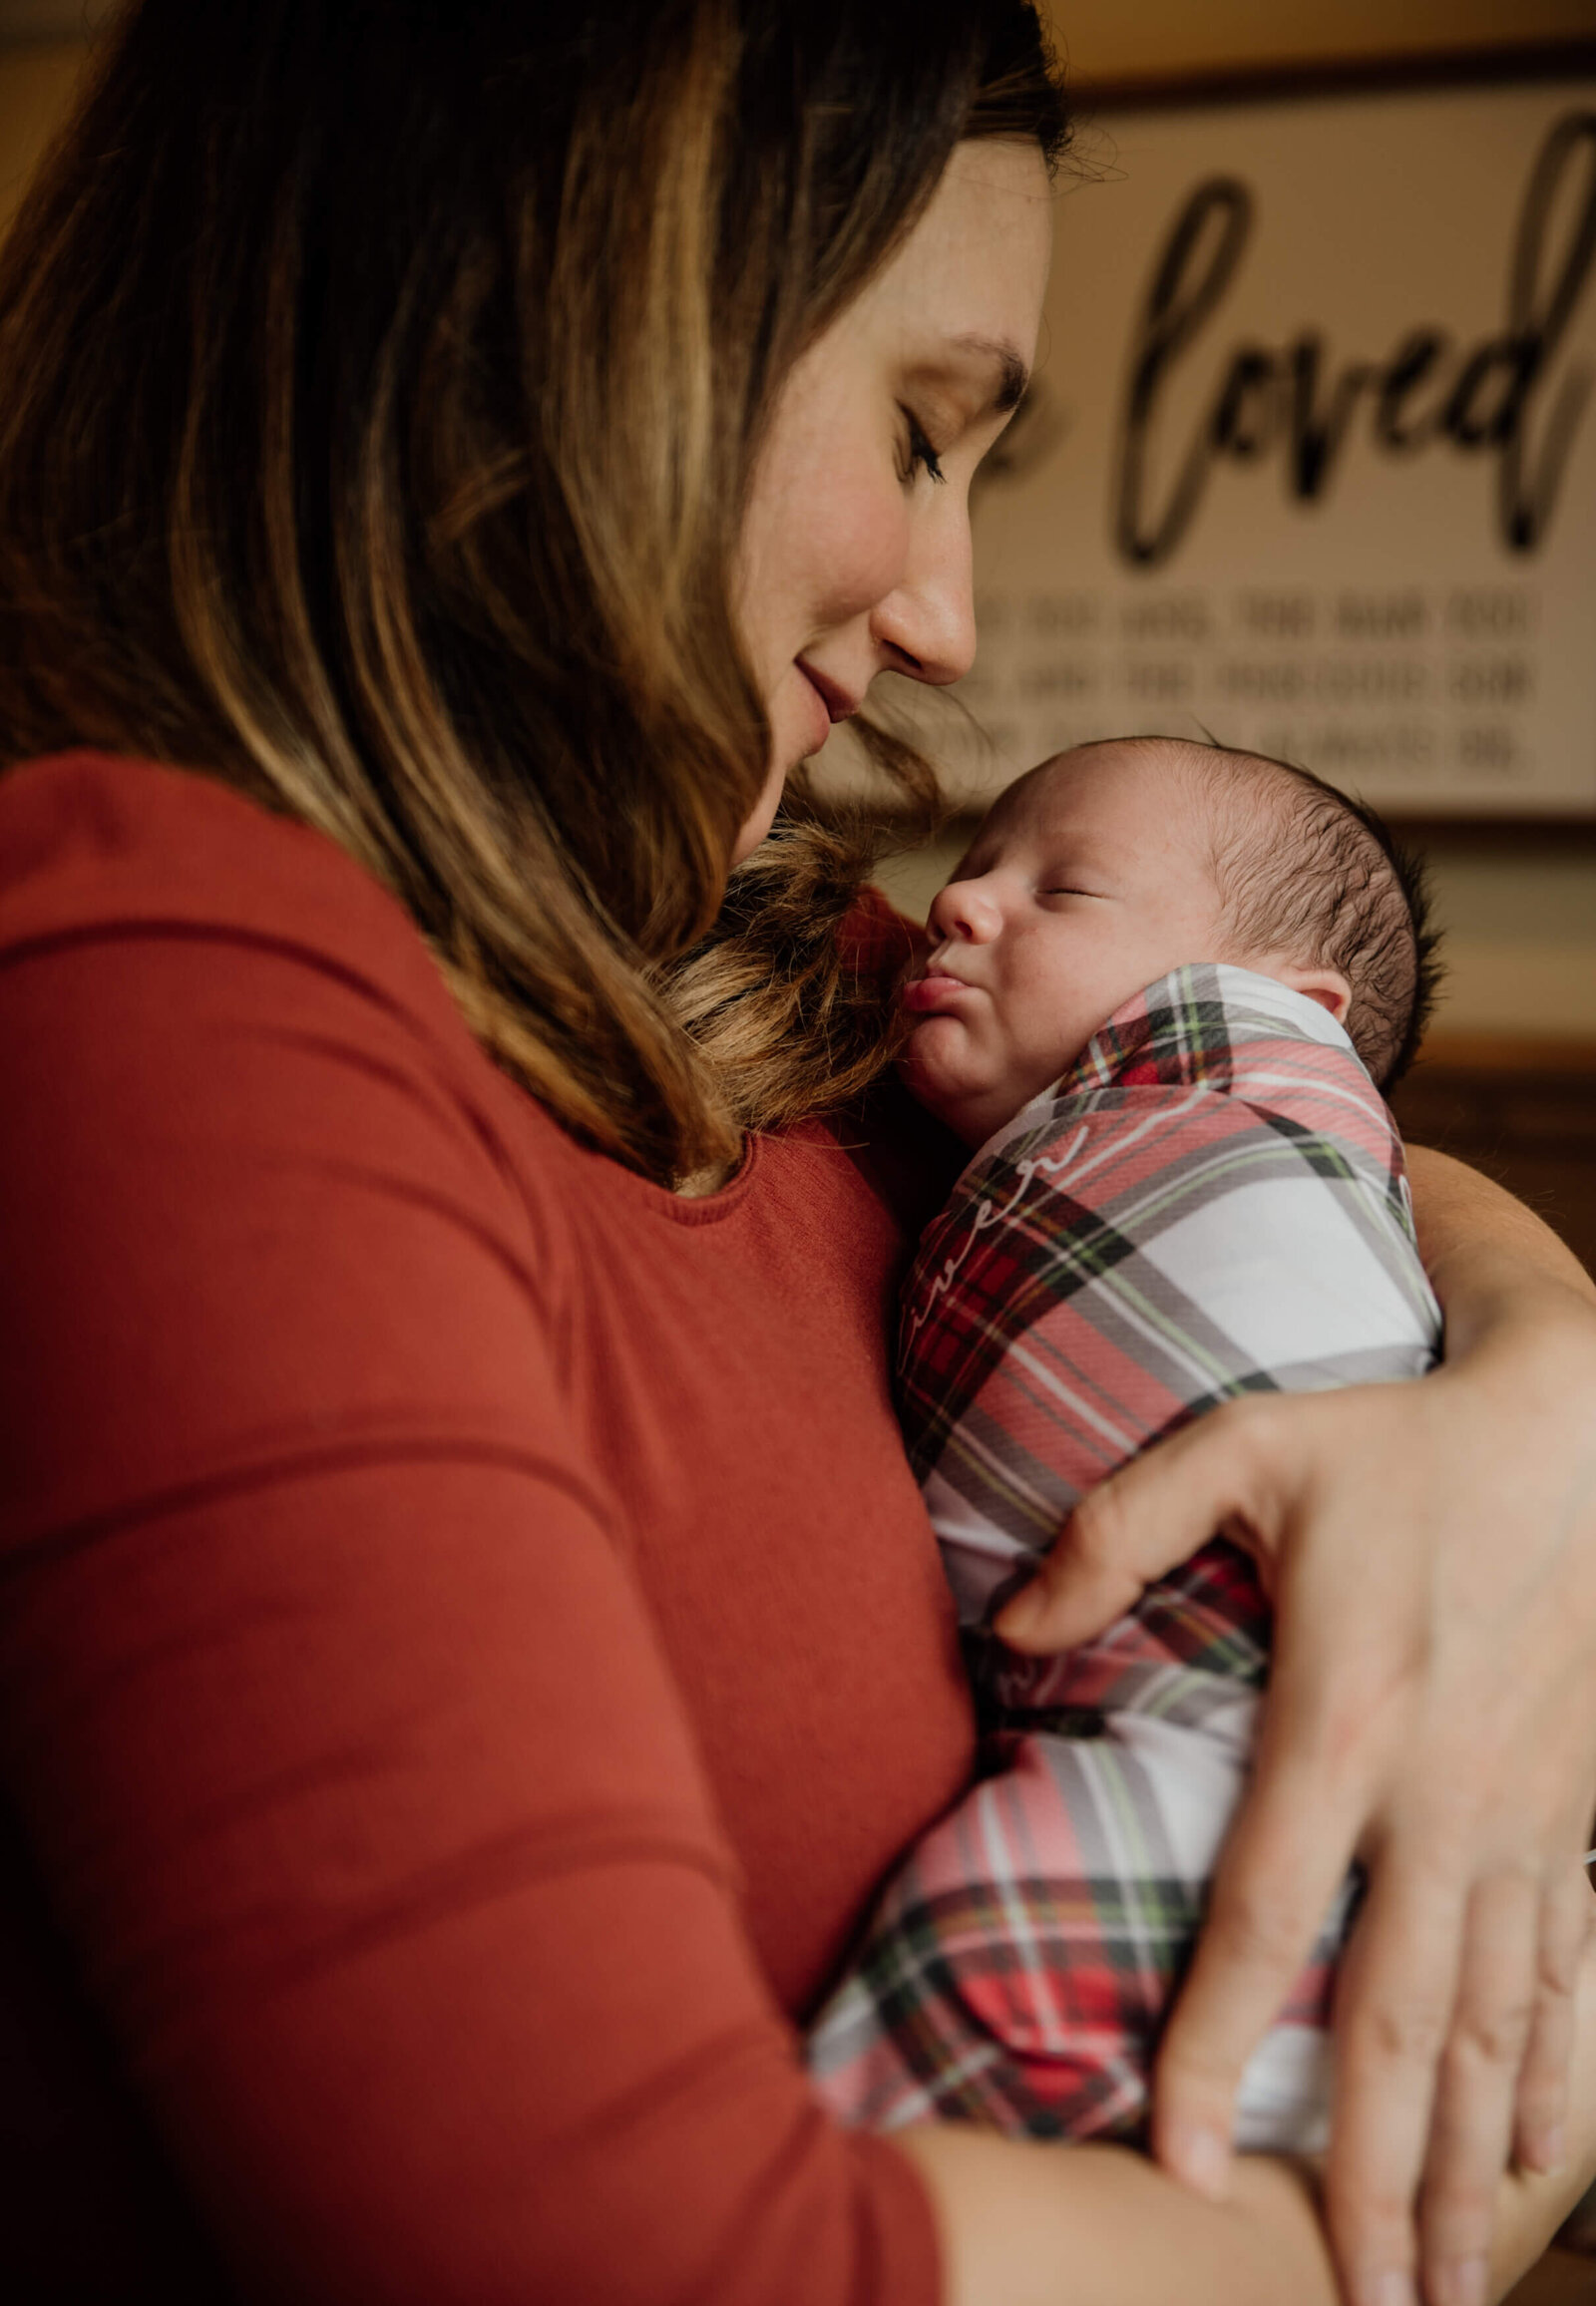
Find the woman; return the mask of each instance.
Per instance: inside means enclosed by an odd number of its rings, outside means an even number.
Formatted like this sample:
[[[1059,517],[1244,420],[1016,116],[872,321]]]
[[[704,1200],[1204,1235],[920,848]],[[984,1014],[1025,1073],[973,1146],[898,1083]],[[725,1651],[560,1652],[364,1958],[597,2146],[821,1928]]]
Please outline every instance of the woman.
[[[10,1326],[1,1750],[32,1873],[230,2284],[270,2300],[1071,2300],[1331,2298],[1329,2247],[1296,2175],[1250,2162],[1221,2209],[1134,2155],[1040,2151],[947,2130],[890,2143],[831,2130],[806,2097],[793,2040],[893,1857],[960,1789],[972,1741],[946,1605],[886,1397],[885,1324],[914,1201],[936,1192],[935,1159],[883,1106],[824,1122],[866,1068],[849,1011],[872,932],[773,987],[702,948],[735,858],[768,890],[792,851],[767,842],[785,775],[886,669],[940,683],[969,664],[968,481],[1020,390],[1037,328],[1059,111],[1023,5],[593,5],[555,26],[526,6],[143,0],[22,218],[0,295],[0,596],[5,602],[0,878]],[[1419,1172],[1425,1244],[1452,1323],[1452,1360],[1407,1406],[1362,1401],[1355,1463],[1319,1402],[1221,1423],[1084,1518],[1038,1617],[1107,1607],[1106,1569],[1244,1512],[1281,1562],[1276,1743],[1172,2058],[1162,2149],[1193,2180],[1314,1887],[1363,1839],[1375,1879],[1331,2209],[1355,2294],[1396,2300],[1425,2136],[1424,2240],[1435,2298],[1466,2298],[1498,2207],[1497,2289],[1572,2200],[1596,2120],[1588,2026],[1561,2153],[1556,2126],[1585,1912],[1573,1858],[1595,1768],[1580,1690],[1596,1652],[1596,1534],[1576,1490],[1596,1327],[1555,1244],[1491,1192],[1441,1165]],[[1417,1876],[1434,2038],[1399,2038]],[[1501,2181],[1517,2093],[1520,2156],[1570,2167]],[[1269,1883],[1285,1835],[1306,1845],[1290,1887]],[[1533,1707],[1496,1651],[1540,1661]]]

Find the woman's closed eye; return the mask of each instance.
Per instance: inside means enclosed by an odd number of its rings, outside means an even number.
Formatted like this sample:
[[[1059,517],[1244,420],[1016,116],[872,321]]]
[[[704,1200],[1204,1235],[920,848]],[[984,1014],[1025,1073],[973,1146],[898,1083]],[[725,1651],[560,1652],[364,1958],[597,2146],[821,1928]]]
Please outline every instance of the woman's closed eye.
[[[905,466],[901,476],[907,485],[914,480],[917,470],[923,468],[934,483],[943,483],[946,479],[939,454],[911,409],[903,407],[907,431]]]

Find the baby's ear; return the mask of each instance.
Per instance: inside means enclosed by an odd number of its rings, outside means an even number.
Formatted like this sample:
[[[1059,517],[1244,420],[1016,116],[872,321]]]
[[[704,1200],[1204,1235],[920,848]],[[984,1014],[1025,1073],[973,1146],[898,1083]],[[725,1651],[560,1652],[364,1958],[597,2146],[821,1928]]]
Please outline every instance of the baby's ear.
[[[1298,991],[1319,1002],[1341,1023],[1345,1024],[1352,1002],[1352,988],[1346,976],[1338,970],[1326,967],[1303,967],[1291,962],[1270,967],[1268,972]]]

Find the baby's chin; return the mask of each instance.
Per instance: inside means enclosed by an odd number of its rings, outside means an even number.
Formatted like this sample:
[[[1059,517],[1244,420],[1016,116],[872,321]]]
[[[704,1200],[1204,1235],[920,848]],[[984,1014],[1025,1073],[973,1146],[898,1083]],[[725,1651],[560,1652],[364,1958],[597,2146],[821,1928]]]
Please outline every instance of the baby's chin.
[[[938,1041],[945,1037],[934,1029],[955,1020],[933,1016],[916,1026],[897,1065],[898,1074],[915,1100],[944,1125],[963,1135],[957,1116],[959,1106],[970,1093],[968,1084],[961,1082],[956,1068],[939,1060]]]
[[[962,1021],[954,1016],[934,1014],[916,1025],[897,1067],[901,1078],[918,1103],[970,1147],[975,1148],[1004,1129],[1026,1105],[1060,1079],[1078,1059],[1080,1049],[1052,1051],[1025,1081],[996,1081],[974,1077]]]
[[[934,1038],[919,1026],[897,1068],[908,1091],[923,1108],[972,1149],[1000,1129],[1026,1099],[1004,1096],[960,1076],[952,1067],[938,1064]],[[933,1045],[917,1048],[924,1034]],[[926,1021],[928,1025],[951,1021],[934,1017]]]

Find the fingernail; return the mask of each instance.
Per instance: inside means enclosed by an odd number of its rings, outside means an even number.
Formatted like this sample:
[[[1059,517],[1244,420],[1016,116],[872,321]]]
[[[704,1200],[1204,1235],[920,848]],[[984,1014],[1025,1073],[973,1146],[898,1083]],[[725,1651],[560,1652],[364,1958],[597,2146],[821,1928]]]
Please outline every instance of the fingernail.
[[[1228,2142],[1219,2133],[1209,2128],[1195,2127],[1176,2131],[1169,2144],[1178,2175],[1193,2188],[1215,2202],[1227,2196],[1230,2161]]]
[[[1562,2125],[1554,2125],[1533,2134],[1526,2142],[1524,2159],[1527,2166],[1543,2175],[1555,2175],[1565,2166],[1567,2155],[1566,2135]]]
[[[1363,2280],[1359,2285],[1358,2296],[1359,2306],[1418,2306],[1417,2295],[1411,2276],[1401,2269],[1388,2269]]]
[[[1487,2261],[1482,2255],[1441,2269],[1439,2275],[1439,2290],[1441,2306],[1486,2306],[1489,2276]]]

